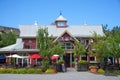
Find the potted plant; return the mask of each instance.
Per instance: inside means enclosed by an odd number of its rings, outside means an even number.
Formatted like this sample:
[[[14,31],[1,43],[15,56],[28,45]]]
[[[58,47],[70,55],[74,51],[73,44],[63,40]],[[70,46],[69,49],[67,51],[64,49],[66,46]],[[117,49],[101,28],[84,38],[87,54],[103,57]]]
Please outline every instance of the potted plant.
[[[73,60],[72,65],[72,67],[75,68],[75,62]]]
[[[89,63],[85,60],[79,60],[78,63],[77,67],[77,71],[87,71],[88,69],[88,64],[86,63]]]
[[[57,68],[57,72],[62,72],[63,71],[62,68],[62,64],[64,64],[64,60],[58,60],[58,62],[56,68]]]
[[[58,60],[58,64],[64,64],[64,60]]]
[[[91,65],[90,67],[89,65],[90,72],[95,73],[97,72],[98,68],[99,67],[95,65]]]
[[[80,60],[79,59],[78,64],[87,64],[87,61],[85,60]]]

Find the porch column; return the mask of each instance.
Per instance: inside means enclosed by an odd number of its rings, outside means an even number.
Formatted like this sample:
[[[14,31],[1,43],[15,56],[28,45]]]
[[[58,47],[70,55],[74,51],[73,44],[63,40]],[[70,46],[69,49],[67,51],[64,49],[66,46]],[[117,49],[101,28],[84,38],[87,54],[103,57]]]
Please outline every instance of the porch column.
[[[16,58],[16,63],[18,66],[18,58]]]
[[[70,67],[72,67],[72,53],[70,53]]]
[[[30,66],[32,61],[30,58]]]
[[[28,57],[27,60],[27,65],[31,64],[30,63]]]
[[[64,55],[60,56],[60,60],[63,60],[63,56]]]
[[[23,57],[22,59],[22,68],[23,66]]]

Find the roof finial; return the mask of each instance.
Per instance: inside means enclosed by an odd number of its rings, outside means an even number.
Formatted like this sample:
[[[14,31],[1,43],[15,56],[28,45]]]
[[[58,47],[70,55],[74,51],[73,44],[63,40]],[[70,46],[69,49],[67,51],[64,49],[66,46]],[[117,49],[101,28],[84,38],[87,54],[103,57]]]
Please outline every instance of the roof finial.
[[[34,25],[36,25],[37,27],[38,23],[35,19],[35,21]]]
[[[62,15],[62,11],[60,9],[60,15]]]
[[[87,24],[85,20],[84,23],[85,27]]]

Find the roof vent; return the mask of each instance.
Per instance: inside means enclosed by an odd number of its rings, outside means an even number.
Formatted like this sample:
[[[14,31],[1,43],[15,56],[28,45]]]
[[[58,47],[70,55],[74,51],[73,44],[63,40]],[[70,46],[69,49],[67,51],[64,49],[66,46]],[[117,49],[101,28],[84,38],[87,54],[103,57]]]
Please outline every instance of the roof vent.
[[[36,25],[37,27],[38,23],[35,19],[35,21],[34,25]]]

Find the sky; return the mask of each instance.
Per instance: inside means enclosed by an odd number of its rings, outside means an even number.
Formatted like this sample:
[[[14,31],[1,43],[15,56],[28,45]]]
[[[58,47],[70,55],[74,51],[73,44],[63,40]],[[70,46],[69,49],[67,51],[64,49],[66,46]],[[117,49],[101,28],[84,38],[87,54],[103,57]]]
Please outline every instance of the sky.
[[[120,0],[0,0],[0,26],[5,26],[9,27],[18,28],[20,24],[26,25],[30,25],[34,24],[35,21],[37,21],[39,25],[48,25],[54,22],[56,19],[60,14],[61,11],[63,16],[68,20],[68,25],[82,25],[85,23],[87,23],[87,25],[102,25],[100,24],[106,25],[106,24],[108,25],[108,29],[112,29],[115,26],[120,26]]]

